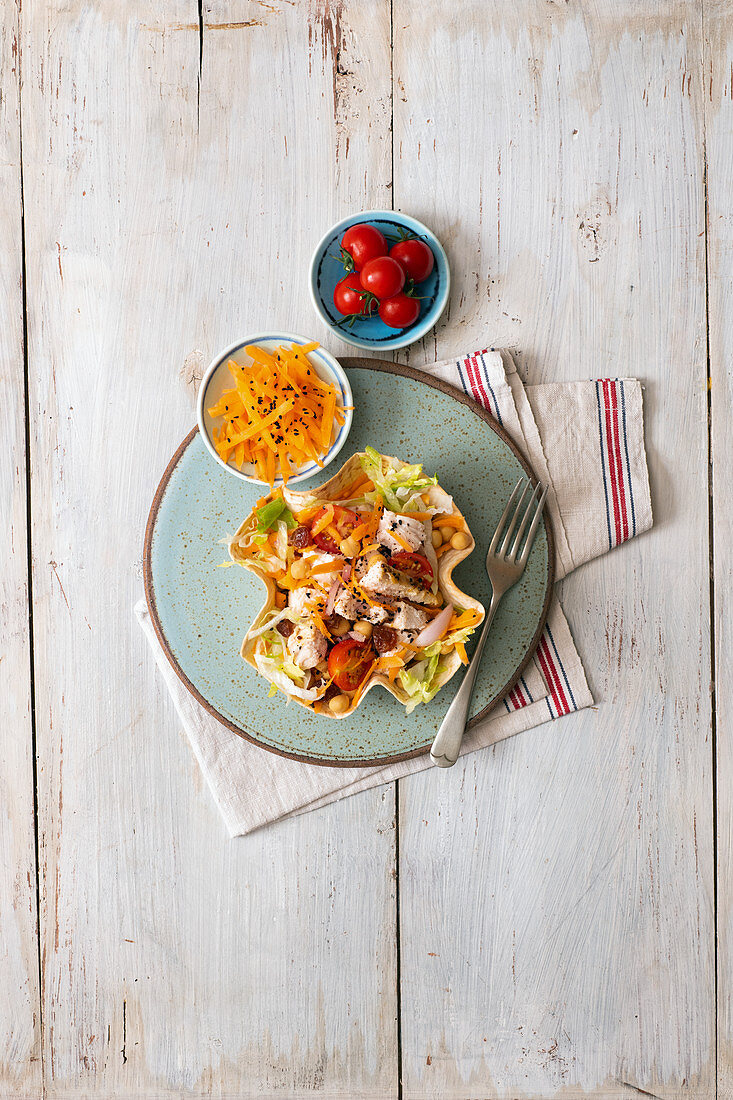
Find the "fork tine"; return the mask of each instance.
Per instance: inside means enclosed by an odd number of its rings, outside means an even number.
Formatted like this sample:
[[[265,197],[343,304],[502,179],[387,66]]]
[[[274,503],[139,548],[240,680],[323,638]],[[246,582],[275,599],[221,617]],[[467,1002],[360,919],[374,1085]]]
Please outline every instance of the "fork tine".
[[[524,480],[523,476],[517,483],[510,496],[504,511],[498,524],[489,548],[488,553],[490,555],[494,553],[499,540],[500,535],[509,516],[513,504],[516,498],[518,492]]]
[[[534,513],[537,497],[542,488],[541,483],[537,484],[527,504],[522,521],[507,556],[511,559],[516,561],[518,557],[520,548],[522,544],[522,539],[528,524]]]
[[[547,485],[538,503],[536,511],[531,525],[528,532],[526,542],[523,550],[518,560],[518,564],[523,566],[526,562],[541,518],[549,486]]]
[[[508,547],[521,514],[524,500],[527,489],[531,489],[531,483],[527,481],[518,500],[510,523],[498,553],[501,558],[506,556]]]

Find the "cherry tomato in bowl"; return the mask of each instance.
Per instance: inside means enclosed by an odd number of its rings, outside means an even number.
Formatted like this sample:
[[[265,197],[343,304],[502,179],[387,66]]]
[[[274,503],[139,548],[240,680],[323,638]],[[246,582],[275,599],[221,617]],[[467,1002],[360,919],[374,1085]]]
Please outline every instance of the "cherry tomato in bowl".
[[[417,238],[407,238],[396,243],[389,251],[390,257],[396,260],[404,270],[407,276],[417,283],[424,281],[432,273],[434,266],[434,255],[429,246],[423,241]]]
[[[374,226],[366,223],[360,223],[348,228],[341,240],[341,250],[350,257],[355,271],[360,272],[366,263],[374,259],[387,254],[388,248],[386,239],[380,230]]]
[[[405,285],[405,272],[399,263],[388,256],[384,256],[371,260],[365,264],[360,274],[360,278],[362,287],[379,299],[390,298],[400,293]]]
[[[327,230],[314,248],[308,277],[310,296],[318,316],[334,336],[354,346],[380,353],[412,344],[424,337],[432,328],[447,306],[450,292],[450,272],[448,259],[438,239],[430,228],[402,211],[373,209],[357,212],[338,221]],[[373,225],[386,238],[388,250],[402,238],[419,239],[428,245],[434,256],[433,271],[415,293],[420,303],[418,316],[414,323],[400,329],[386,324],[377,314],[378,303],[374,303],[373,311],[346,316],[334,307],[334,288],[345,277],[341,242],[350,228],[365,224]]]
[[[328,525],[320,531],[314,532],[314,528],[319,527],[319,521],[324,518],[327,510],[323,508],[314,516],[311,525],[312,540],[319,549],[326,553],[337,554],[339,550],[339,543],[345,539],[361,522],[360,515],[356,512],[338,505],[333,505],[334,516]]]
[[[402,551],[391,555],[390,563],[395,569],[409,577],[416,583],[426,588],[431,586],[433,579],[433,569],[427,558],[421,553]]]
[[[401,329],[412,325],[418,318],[420,311],[420,303],[418,299],[401,293],[381,301],[378,310],[378,314],[383,323],[392,328]]]
[[[368,674],[376,658],[375,652],[369,642],[358,642],[352,639],[346,639],[335,644],[328,655],[328,672],[333,681],[341,691],[355,691],[361,684]]]
[[[374,297],[364,290],[358,272],[353,272],[337,283],[334,292],[334,305],[339,312],[344,315],[360,316],[367,315],[375,310],[376,304]]]

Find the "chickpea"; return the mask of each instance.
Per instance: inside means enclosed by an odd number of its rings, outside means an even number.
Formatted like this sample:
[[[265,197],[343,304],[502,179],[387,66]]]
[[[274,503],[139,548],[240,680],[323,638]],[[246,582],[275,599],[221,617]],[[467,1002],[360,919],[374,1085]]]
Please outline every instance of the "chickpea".
[[[372,634],[373,628],[372,624],[366,620],[360,620],[354,623],[354,631],[360,634],[366,639],[370,638]]]
[[[457,531],[452,535],[451,542],[452,549],[460,550],[466,549],[471,544],[471,537],[464,531]]]
[[[373,567],[384,562],[383,558],[378,552],[374,552],[369,558],[367,563],[369,568]]]
[[[436,529],[432,531],[432,541],[433,547],[437,550],[443,543],[443,537],[440,530]]]
[[[350,628],[350,622],[341,616],[336,616],[337,620],[334,625],[329,625],[330,633],[334,636],[340,637],[347,633]]]
[[[350,536],[349,536],[340,543],[339,547],[340,551],[345,557],[350,558],[357,556],[360,548],[359,543]]]
[[[451,542],[454,533],[454,529],[450,527],[445,526],[439,528],[440,533],[442,537],[443,542]]]
[[[343,714],[349,709],[351,701],[348,695],[344,694],[334,696],[329,702],[329,707],[332,713],[337,714]]]
[[[307,572],[307,567],[305,561],[301,558],[294,560],[290,567],[290,573],[293,578],[297,580],[304,579]]]

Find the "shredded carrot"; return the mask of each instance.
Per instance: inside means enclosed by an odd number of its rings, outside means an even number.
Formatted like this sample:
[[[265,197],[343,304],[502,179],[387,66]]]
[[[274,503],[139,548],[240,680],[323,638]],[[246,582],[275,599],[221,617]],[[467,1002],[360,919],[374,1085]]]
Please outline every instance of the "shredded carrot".
[[[322,617],[316,608],[312,606],[309,610],[311,616],[315,622],[320,632],[328,638],[332,640],[332,635],[328,630]]]
[[[448,542],[443,544],[436,549],[436,556],[439,558],[448,550],[452,548],[450,542]]]
[[[379,659],[378,664],[378,668],[402,667],[405,664],[404,657],[397,654],[384,656]]]
[[[409,516],[409,518],[415,519],[423,522],[433,518],[432,514],[428,512],[407,512],[403,515]]]
[[[401,546],[403,550],[409,553],[413,553],[413,547],[396,531],[392,530],[390,533],[397,543]]]
[[[322,509],[322,505],[320,503],[295,513],[295,517],[298,523],[302,525],[309,523],[312,518]]]
[[[351,533],[351,537],[356,541],[360,541],[365,535],[369,533],[371,524],[369,522],[365,522],[358,525]]]
[[[345,563],[345,559],[340,558],[336,558],[331,562],[325,562],[311,567],[309,571],[310,575],[314,575],[331,572],[342,569]]]
[[[313,536],[320,534],[330,524],[334,517],[335,512],[333,504],[328,504],[325,509],[323,516],[314,523],[311,529],[311,532]]]
[[[468,664],[468,660],[466,651],[464,643],[460,642],[455,643],[455,647],[463,664]]]
[[[380,544],[375,542],[368,545],[364,545],[362,548],[362,553],[363,555],[379,549]]]
[[[433,524],[437,527],[452,527],[457,529],[464,528],[465,522],[462,516],[454,514],[438,515],[433,517]]]
[[[473,609],[469,609],[462,612],[458,615],[453,616],[449,625],[449,630],[462,629],[476,625],[482,621],[483,616],[477,611]]]
[[[337,388],[319,377],[308,355],[318,347],[316,341],[304,344],[281,345],[271,353],[255,345],[247,346],[245,350],[253,362],[248,365],[229,360],[227,365],[235,383],[234,388],[223,393],[207,410],[210,416],[222,419],[211,431],[214,445],[221,459],[240,468],[246,463],[251,464],[258,479],[273,486],[276,477],[281,476],[284,483],[310,461],[322,467],[337,425],[343,424],[345,411]]]
[[[326,396],[325,409],[321,427],[321,439],[322,449],[325,451],[330,444],[333,427],[333,422],[336,403],[336,396],[335,391],[331,390]]]

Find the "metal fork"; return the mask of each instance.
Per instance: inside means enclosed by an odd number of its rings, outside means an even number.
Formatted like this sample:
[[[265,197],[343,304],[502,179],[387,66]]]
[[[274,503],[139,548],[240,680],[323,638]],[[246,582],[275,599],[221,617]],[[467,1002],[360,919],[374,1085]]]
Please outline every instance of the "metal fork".
[[[452,767],[457,760],[466,726],[474,685],[488,633],[500,601],[505,593],[519,580],[525,568],[540,520],[548,490],[538,483],[525,504],[526,491],[532,487],[530,482],[522,477],[513,490],[489,547],[486,559],[486,568],[492,587],[492,598],[475,652],[456,695],[445,716],[429,753],[434,764],[444,768]]]

